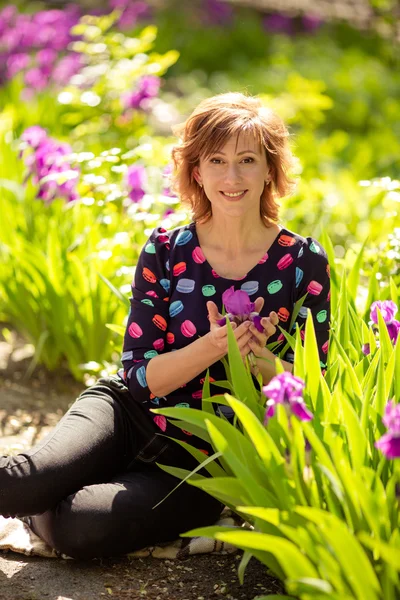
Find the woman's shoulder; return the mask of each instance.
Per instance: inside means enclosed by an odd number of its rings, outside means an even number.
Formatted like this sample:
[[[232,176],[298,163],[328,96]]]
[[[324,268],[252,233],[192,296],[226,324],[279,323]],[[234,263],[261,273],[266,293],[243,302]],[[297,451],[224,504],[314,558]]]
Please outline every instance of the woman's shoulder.
[[[304,236],[285,227],[284,226],[279,234],[279,241],[280,245],[284,245],[285,243],[290,247],[297,249],[299,258],[305,255],[309,257],[316,256],[323,256],[327,259],[327,255],[326,251],[320,242],[315,238],[311,236]]]
[[[151,234],[151,238],[156,239],[163,239],[168,238],[169,242],[174,244],[183,245],[187,243],[193,237],[194,233],[194,225],[196,225],[192,222],[187,224],[177,226],[173,228],[166,229],[166,228],[160,225],[155,228]]]

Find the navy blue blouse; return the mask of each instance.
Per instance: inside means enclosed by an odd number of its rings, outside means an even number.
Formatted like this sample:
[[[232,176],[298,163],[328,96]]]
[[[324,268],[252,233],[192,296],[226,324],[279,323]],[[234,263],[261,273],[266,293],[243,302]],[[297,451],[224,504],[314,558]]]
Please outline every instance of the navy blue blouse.
[[[319,350],[321,368],[326,367],[330,313],[330,273],[326,252],[315,239],[301,236],[283,228],[261,260],[240,280],[227,279],[218,275],[207,261],[199,244],[195,222],[169,231],[159,227],[154,230],[144,247],[139,258],[132,287],[131,308],[125,333],[122,360],[124,369],[123,378],[134,399],[148,409],[175,406],[201,408],[201,394],[206,371],[164,397],[155,397],[147,387],[146,368],[153,356],[182,348],[210,331],[206,303],[211,298],[222,313],[222,293],[230,287],[245,290],[253,301],[261,295],[265,302],[260,314],[267,317],[272,310],[278,314],[281,328],[288,330],[295,302],[307,293],[306,299],[294,325],[304,325],[309,307],[313,316]],[[165,417],[149,412],[149,416],[166,435],[186,441],[208,453],[204,442],[168,422]],[[218,361],[209,367],[210,379],[215,381],[227,379],[222,362]],[[283,335],[278,331],[267,342],[282,340],[275,352],[284,347]],[[283,358],[293,363],[294,354],[289,350]],[[211,392],[216,395],[224,391],[211,384]]]

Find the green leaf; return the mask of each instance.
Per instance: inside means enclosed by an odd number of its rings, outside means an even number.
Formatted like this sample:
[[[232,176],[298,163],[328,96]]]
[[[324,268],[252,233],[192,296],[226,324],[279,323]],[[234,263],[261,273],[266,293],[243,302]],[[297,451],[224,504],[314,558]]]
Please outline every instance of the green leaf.
[[[248,551],[244,551],[243,555],[238,568],[238,578],[241,585],[243,585],[244,581],[244,578],[245,570],[249,562],[252,557],[252,553]]]
[[[107,323],[106,322],[105,326],[112,331],[123,337],[124,337],[126,329],[125,327],[118,325]]]
[[[236,476],[241,481],[245,487],[251,503],[262,504],[267,501],[266,496],[260,482],[254,475],[254,465],[249,462],[245,461],[243,456],[231,445],[230,440],[232,439],[231,432],[225,431],[225,436],[212,422],[207,420],[207,427],[214,447],[222,454]],[[255,450],[252,448],[253,454],[252,462],[254,463]],[[226,436],[227,432],[230,434]]]
[[[318,578],[318,574],[315,568],[312,564],[293,543],[283,538],[254,531],[236,530],[231,530],[227,531],[226,528],[209,527],[207,528],[201,528],[192,530],[184,534],[184,537],[199,536],[213,537],[213,538],[230,543],[238,547],[251,552],[258,550],[272,554],[278,562],[286,577],[292,579],[304,577]]]
[[[236,507],[244,502],[249,498],[246,490],[240,481],[235,477],[213,477],[199,480],[188,480],[188,484],[198,487],[222,502],[230,506],[237,511]]]
[[[359,600],[380,600],[380,596],[381,588],[377,577],[368,557],[354,535],[347,527],[344,522],[331,514],[319,509],[306,507],[296,507],[296,512],[305,518],[316,524],[321,534],[335,555],[349,584],[353,590],[356,598]]]
[[[400,371],[400,335],[399,335],[396,343],[395,350],[395,367],[394,372],[399,375]],[[397,375],[394,379],[394,392],[395,398],[397,402],[400,402],[400,377]]]
[[[207,402],[203,401],[211,396],[210,387],[209,369],[207,369],[206,376],[203,384],[202,393],[202,410],[210,414],[215,414],[214,411],[213,406],[209,403],[205,403]]]
[[[398,571],[400,571],[400,549],[393,546],[381,540],[372,538],[370,534],[362,531],[357,534],[357,537],[365,547],[373,551],[376,559],[382,559],[393,567]]]
[[[130,303],[129,299],[118,290],[105,276],[98,272],[97,274],[99,278],[103,281],[112,292],[121,302],[121,303],[129,309],[130,305]]]
[[[256,414],[260,414],[260,408],[257,403],[257,397],[252,379],[243,363],[241,355],[229,319],[226,319],[227,323],[228,345],[228,350],[229,362],[232,380],[234,395],[247,403]]]
[[[386,324],[379,309],[377,309],[377,313],[379,333],[380,346],[382,351],[383,357],[385,364],[387,364],[389,360],[391,354],[393,350],[393,346],[388,332]]]
[[[368,241],[370,240],[366,237],[363,243],[361,248],[357,254],[356,259],[351,270],[347,279],[347,287],[350,296],[354,303],[355,301],[356,303],[358,285],[359,283],[361,267],[365,248]]]
[[[304,354],[306,378],[306,388],[312,402],[314,411],[317,406],[317,402],[319,386],[319,381],[321,376],[320,363],[318,348],[312,314],[309,308],[307,311],[307,316],[305,332],[304,350]]]
[[[198,473],[198,471],[210,464],[214,459],[219,457],[219,453],[216,453],[211,456],[207,458],[200,464],[194,469],[190,472],[186,471],[187,474],[183,478],[162,500],[152,507],[154,509],[167,499],[171,494],[190,478]],[[161,463],[156,463],[160,468],[167,472],[171,474],[176,474],[176,477],[178,472],[176,467],[171,467],[164,465],[159,464]]]

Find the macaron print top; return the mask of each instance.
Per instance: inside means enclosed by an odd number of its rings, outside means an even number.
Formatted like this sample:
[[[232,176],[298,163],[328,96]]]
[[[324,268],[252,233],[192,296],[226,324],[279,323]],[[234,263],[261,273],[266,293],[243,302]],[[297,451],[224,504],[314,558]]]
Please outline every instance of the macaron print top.
[[[239,281],[219,276],[205,258],[197,236],[195,222],[184,226],[168,231],[160,227],[154,229],[139,258],[132,287],[131,307],[126,328],[122,357],[123,371],[119,373],[129,389],[133,399],[149,410],[149,416],[158,428],[167,435],[184,440],[205,451],[207,446],[202,440],[169,423],[165,418],[150,412],[154,408],[187,404],[194,408],[201,408],[201,392],[206,371],[165,397],[155,397],[147,387],[146,370],[149,361],[158,354],[179,350],[210,331],[206,303],[211,298],[222,311],[222,293],[229,288],[246,290],[253,302],[258,296],[264,297],[264,305],[260,314],[267,317],[272,310],[278,314],[280,326],[288,332],[295,302],[306,294],[306,299],[293,327],[300,326],[302,338],[308,307],[312,312],[319,350],[320,368],[324,369],[327,360],[330,312],[330,273],[326,252],[316,240],[310,237],[305,238],[285,228],[281,230],[261,260]],[[225,380],[226,376],[222,362],[217,362],[209,367],[211,381]],[[278,331],[267,342],[280,342],[274,351],[278,353],[284,346],[283,335]],[[283,358],[290,362],[294,361],[293,352],[289,349]],[[224,391],[211,384],[211,394],[220,394]]]

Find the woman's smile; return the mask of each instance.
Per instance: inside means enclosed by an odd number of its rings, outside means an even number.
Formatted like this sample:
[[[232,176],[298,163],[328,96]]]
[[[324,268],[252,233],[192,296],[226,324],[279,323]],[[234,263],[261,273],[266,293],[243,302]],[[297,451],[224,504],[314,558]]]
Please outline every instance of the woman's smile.
[[[232,192],[224,192],[222,191],[220,192],[223,197],[229,201],[236,201],[240,200],[244,197],[248,190],[242,190],[244,191]]]

